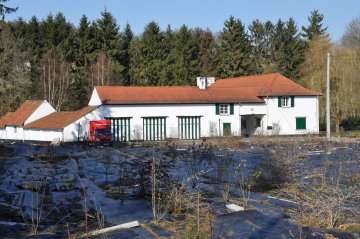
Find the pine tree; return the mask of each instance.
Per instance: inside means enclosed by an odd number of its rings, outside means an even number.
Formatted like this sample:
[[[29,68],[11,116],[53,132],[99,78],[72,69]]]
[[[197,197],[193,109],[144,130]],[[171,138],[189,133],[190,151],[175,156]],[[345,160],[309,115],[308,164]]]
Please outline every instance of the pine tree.
[[[305,42],[300,39],[296,25],[294,19],[290,18],[286,23],[280,20],[277,23],[275,29],[275,34],[273,39],[274,49],[274,59],[277,71],[286,76],[294,80],[299,79],[300,75],[300,65],[303,61],[304,57],[305,47],[306,47]]]
[[[163,61],[164,66],[163,66],[160,77],[159,85],[175,85],[175,74],[174,76],[175,70],[175,58],[172,53],[174,46],[174,44],[175,34],[170,25],[168,25],[166,31],[164,32],[163,45],[164,55],[166,56]]]
[[[141,37],[132,44],[131,49],[131,61],[133,66],[130,70],[130,73],[133,80],[134,84],[139,85],[159,85],[161,81],[161,72],[164,66],[164,59],[166,59],[166,55],[164,49],[164,36],[159,27],[157,23],[151,21],[145,28],[143,33]]]
[[[325,16],[318,11],[319,10],[315,10],[311,12],[311,16],[308,17],[309,25],[308,27],[302,27],[303,32],[301,35],[306,39],[310,41],[317,37],[321,36],[326,34],[327,27],[323,27],[322,20],[323,22],[324,17]]]
[[[10,14],[16,12],[18,9],[18,7],[11,7],[5,6],[4,2],[8,2],[8,0],[0,0],[0,13],[1,21],[3,21],[4,23],[5,18],[5,14]]]
[[[217,50],[217,62],[218,66],[217,71],[219,77],[235,77],[253,74],[255,70],[254,63],[252,56],[252,47],[250,42],[249,37],[245,31],[245,28],[241,21],[232,16],[227,20],[225,21],[223,30],[220,32],[218,49]]]
[[[112,58],[115,60],[119,60],[120,58],[121,51],[120,50],[120,46],[119,27],[117,24],[116,20],[112,14],[105,9],[106,10],[101,13],[102,18],[96,21],[96,25],[99,30],[99,39],[98,39],[101,44],[101,51],[105,53],[107,56]]]
[[[98,29],[97,34],[97,38],[101,45],[101,52],[105,54],[106,58],[110,58],[109,60],[112,62],[114,74],[116,78],[114,82],[116,84],[121,84],[121,74],[125,67],[121,63],[121,53],[120,42],[119,27],[117,24],[116,20],[112,14],[105,9],[101,14],[102,18],[96,21],[96,26]],[[103,57],[100,52],[99,57]]]
[[[214,76],[215,72],[214,71],[214,61],[215,53],[214,55],[215,43],[215,39],[211,31],[209,30],[204,30],[206,31],[201,31],[201,36],[199,52],[199,58],[200,76]]]
[[[131,85],[131,80],[129,72],[130,64],[130,45],[134,35],[131,29],[130,24],[127,23],[125,26],[124,31],[121,36],[121,43],[120,47],[121,51],[121,58],[120,62],[123,67],[124,65],[124,69],[122,73],[123,77],[123,85]]]
[[[176,34],[174,40],[174,47],[172,53],[171,53],[175,59],[174,74],[175,79],[174,80],[175,85],[188,85],[195,82],[196,72],[196,68],[195,64],[198,63],[198,48],[196,45],[195,34],[193,35],[191,31],[184,25],[183,25]]]

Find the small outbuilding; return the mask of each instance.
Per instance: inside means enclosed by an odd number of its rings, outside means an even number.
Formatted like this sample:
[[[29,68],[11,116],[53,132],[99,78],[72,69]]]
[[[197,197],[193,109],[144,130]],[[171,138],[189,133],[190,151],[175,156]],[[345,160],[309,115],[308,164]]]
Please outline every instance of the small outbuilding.
[[[64,142],[81,141],[88,140],[89,134],[89,122],[93,120],[97,120],[101,118],[101,114],[100,110],[98,106],[89,106],[84,108],[77,111],[65,112],[55,112],[49,115],[44,117],[24,126],[24,132],[25,140],[32,141],[43,141],[52,142],[59,141]]]
[[[4,117],[0,118],[0,138],[8,140],[24,140],[24,134],[23,127],[28,124],[52,113],[56,110],[45,100],[26,100],[15,112],[11,112],[7,113]]]

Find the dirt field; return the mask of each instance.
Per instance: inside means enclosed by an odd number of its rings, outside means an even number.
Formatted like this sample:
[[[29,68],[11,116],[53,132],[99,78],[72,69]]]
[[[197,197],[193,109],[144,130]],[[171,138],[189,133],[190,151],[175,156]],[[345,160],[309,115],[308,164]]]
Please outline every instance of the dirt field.
[[[107,238],[360,238],[360,144],[357,138],[335,138],[328,142],[323,137],[305,137],[239,138],[235,137],[211,139],[195,142],[168,141],[155,144],[134,143],[126,146],[92,147],[72,144],[54,147],[24,144],[0,144],[1,169],[0,199],[0,236],[13,237],[50,238],[86,237],[91,231],[137,220],[141,227],[107,233]],[[231,204],[242,207],[241,211],[235,212],[226,208]]]

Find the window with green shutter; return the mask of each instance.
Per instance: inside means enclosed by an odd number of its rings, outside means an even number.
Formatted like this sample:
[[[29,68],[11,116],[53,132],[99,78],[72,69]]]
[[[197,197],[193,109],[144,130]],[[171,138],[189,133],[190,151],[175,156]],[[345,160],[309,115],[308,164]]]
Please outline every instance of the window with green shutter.
[[[234,115],[234,105],[232,102],[230,105],[230,115]]]
[[[279,96],[278,99],[278,107],[294,107],[295,103],[294,98],[294,96],[288,97],[290,96]]]
[[[296,117],[296,129],[298,130],[302,130],[306,129],[306,117]]]
[[[216,115],[220,115],[220,104],[216,104]]]

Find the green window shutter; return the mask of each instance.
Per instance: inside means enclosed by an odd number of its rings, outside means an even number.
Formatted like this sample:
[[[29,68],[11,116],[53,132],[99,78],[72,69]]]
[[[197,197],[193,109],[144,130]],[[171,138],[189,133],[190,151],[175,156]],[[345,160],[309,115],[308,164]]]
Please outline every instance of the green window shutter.
[[[234,105],[232,102],[230,105],[230,115],[234,115]]]
[[[295,96],[291,96],[291,107],[294,107],[295,106],[294,97]]]
[[[280,96],[278,96],[278,107],[282,107],[282,102],[281,101],[282,97]]]
[[[296,129],[298,130],[302,130],[306,129],[306,118],[304,117],[297,117],[296,120]]]
[[[216,104],[216,115],[219,115],[220,113],[220,104]]]

